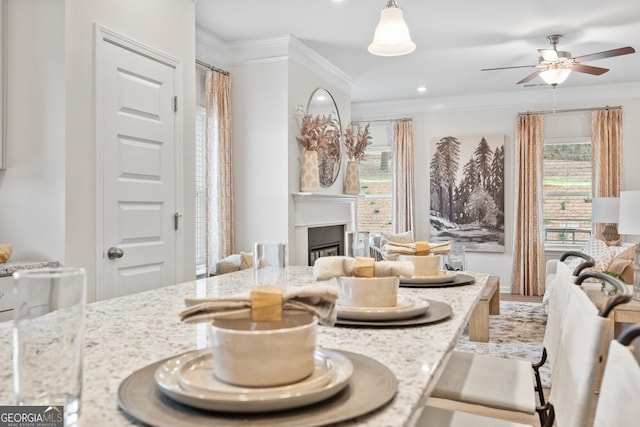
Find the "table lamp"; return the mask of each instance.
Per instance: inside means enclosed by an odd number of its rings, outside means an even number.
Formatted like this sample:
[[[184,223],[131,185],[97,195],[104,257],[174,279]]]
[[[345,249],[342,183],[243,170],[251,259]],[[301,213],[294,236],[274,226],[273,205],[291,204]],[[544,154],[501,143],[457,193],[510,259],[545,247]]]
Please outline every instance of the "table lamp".
[[[619,197],[595,197],[592,201],[592,222],[597,223],[602,223],[606,224],[602,232],[602,236],[608,244],[617,242],[620,238],[617,226],[619,215]]]
[[[621,191],[619,201],[619,218],[618,222],[619,226],[619,233],[627,235],[633,235],[640,236],[640,191],[636,190],[637,191]],[[633,298],[640,301],[640,278],[638,273],[637,252],[636,254],[636,260],[634,263],[634,275]]]

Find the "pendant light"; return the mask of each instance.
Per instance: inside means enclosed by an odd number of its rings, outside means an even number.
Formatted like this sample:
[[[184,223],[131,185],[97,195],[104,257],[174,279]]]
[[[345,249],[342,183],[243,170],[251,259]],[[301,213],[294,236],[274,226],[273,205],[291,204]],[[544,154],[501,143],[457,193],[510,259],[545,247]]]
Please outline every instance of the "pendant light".
[[[396,0],[388,0],[387,4],[381,12],[380,20],[376,28],[373,41],[368,47],[368,51],[372,54],[380,56],[398,56],[407,54],[413,52],[416,46],[411,39],[408,27],[403,18],[403,11],[399,7]]]

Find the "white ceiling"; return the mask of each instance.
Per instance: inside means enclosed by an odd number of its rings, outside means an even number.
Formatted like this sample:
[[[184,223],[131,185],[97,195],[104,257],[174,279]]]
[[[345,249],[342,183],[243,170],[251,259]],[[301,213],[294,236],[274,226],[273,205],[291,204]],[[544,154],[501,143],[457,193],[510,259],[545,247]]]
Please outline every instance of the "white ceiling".
[[[640,82],[640,7],[635,0],[404,0],[398,0],[417,48],[412,54],[398,57],[379,57],[369,54],[367,50],[386,0],[196,0],[196,24],[224,43],[240,41],[255,41],[292,35],[334,64],[353,80],[352,102],[370,102],[465,95],[550,90],[539,77],[528,83],[537,85],[525,87],[514,84],[535,70],[529,68],[493,71],[479,71],[483,68],[538,64],[538,48],[550,47],[545,36],[556,33],[563,34],[557,49],[571,52],[573,57],[626,46],[633,46],[638,53],[593,61],[586,64],[611,69],[607,73],[597,76],[573,72],[561,87],[576,87]],[[416,92],[421,84],[429,89],[423,94]]]

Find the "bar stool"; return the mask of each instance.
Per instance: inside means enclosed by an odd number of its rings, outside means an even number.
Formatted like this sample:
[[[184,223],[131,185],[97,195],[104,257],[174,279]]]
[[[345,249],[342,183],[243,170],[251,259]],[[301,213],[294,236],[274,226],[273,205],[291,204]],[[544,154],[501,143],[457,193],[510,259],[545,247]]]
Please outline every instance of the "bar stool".
[[[632,427],[639,425],[640,415],[640,405],[631,400],[640,396],[640,367],[629,346],[636,337],[640,336],[640,325],[636,325],[623,333],[618,339],[611,342],[595,415],[594,427]]]
[[[536,396],[531,394],[532,389],[536,390],[539,405],[544,405],[545,401],[539,370],[548,360],[551,368],[553,368],[561,335],[569,292],[576,277],[583,269],[594,265],[595,261],[590,256],[577,252],[566,252],[559,260],[563,261],[571,256],[581,257],[586,261],[581,263],[572,274],[567,264],[559,261],[551,295],[541,357],[538,362],[532,363],[526,360],[512,359],[454,351],[442,375],[431,394],[434,397],[529,414],[535,413],[536,403]]]
[[[620,293],[610,299],[599,314],[586,294],[577,286],[568,286],[569,292],[564,323],[552,373],[553,381],[549,402],[524,412],[532,415],[538,412],[542,425],[552,426],[557,417],[558,425],[565,427],[581,427],[587,425],[594,402],[599,366],[602,360],[604,344],[607,328],[606,317],[616,305],[630,300],[631,296],[625,285],[610,276],[600,273],[586,272],[576,279],[576,285],[580,285],[582,281],[589,277],[607,281],[618,288]],[[469,404],[469,400],[480,401],[482,406],[504,409],[516,406],[516,400],[525,397],[515,397],[505,393],[508,387],[526,395],[522,386],[516,383],[522,378],[511,381],[509,387],[501,386],[508,381],[503,372],[493,370],[480,377],[456,378],[455,390],[466,400],[452,399]],[[442,417],[441,411],[432,412],[433,405],[429,402],[416,425],[421,426],[435,425],[430,422],[431,417]],[[452,423],[442,425],[461,426],[465,424],[457,424],[456,417],[451,415]],[[535,400],[535,391],[532,386],[528,392],[530,400]],[[483,390],[494,395],[489,397],[482,394]],[[529,371],[530,382],[533,382]]]

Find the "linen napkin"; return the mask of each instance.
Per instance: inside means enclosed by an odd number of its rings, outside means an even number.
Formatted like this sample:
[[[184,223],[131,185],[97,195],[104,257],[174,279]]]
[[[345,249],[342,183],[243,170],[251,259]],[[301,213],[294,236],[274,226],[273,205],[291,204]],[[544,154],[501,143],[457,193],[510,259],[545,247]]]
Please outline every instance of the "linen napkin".
[[[315,281],[320,281],[342,276],[353,276],[355,272],[356,264],[355,258],[343,256],[329,256],[327,257],[321,257],[316,260],[313,269],[313,276]],[[374,264],[374,272],[373,276],[378,277],[401,276],[411,278],[414,273],[414,265],[409,262],[376,261]]]
[[[337,313],[334,307],[338,297],[337,287],[333,286],[304,285],[306,286],[291,286],[283,291],[283,310],[300,310],[309,312],[316,315],[320,324],[331,326],[335,324]],[[208,298],[186,298],[185,302],[188,308],[179,313],[181,320],[187,323],[207,322],[217,318],[251,316],[251,297],[250,292],[239,294],[224,297]]]
[[[446,254],[450,252],[451,248],[450,242],[435,242],[431,243],[427,242],[398,243],[392,242],[386,242],[381,249],[383,256],[388,260],[396,260],[398,255],[416,255],[416,247],[428,245],[428,253],[438,255]]]

